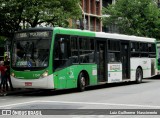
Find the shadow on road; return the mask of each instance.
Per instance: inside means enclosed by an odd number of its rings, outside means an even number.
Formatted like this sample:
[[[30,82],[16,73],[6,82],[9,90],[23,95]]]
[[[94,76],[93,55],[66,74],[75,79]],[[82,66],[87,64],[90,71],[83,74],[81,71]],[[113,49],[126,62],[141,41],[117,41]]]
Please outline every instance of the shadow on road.
[[[44,90],[31,90],[25,91],[20,93],[12,94],[12,96],[26,96],[24,97],[29,96],[29,97],[32,96],[36,96],[34,97],[39,96],[52,96],[57,95],[55,96],[59,95],[68,94],[78,93],[77,89],[73,89],[59,90],[46,90],[42,89]],[[140,84],[135,84],[136,83],[134,82],[125,82],[123,83],[116,83],[106,84],[94,86],[86,87],[86,90],[84,91],[88,91],[102,89],[116,87],[124,86],[133,85],[140,85]],[[144,80],[141,84],[142,84],[148,83],[152,81],[146,81]]]
[[[147,80],[160,80],[160,75],[156,75],[150,78],[147,78]]]

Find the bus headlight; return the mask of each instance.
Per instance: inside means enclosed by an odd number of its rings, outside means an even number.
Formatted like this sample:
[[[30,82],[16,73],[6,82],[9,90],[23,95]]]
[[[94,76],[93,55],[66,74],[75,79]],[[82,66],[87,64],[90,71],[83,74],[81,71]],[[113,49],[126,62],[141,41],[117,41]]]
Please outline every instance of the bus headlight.
[[[11,73],[11,76],[14,77],[16,75],[13,73]]]
[[[40,76],[43,78],[48,76],[48,71],[46,71]]]

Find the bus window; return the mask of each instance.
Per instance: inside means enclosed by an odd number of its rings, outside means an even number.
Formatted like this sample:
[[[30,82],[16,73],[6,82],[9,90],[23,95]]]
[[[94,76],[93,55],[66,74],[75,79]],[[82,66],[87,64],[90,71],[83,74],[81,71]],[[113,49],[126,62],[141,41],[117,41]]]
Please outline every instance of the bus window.
[[[108,61],[111,62],[120,62],[120,41],[110,40],[108,40]]]
[[[78,44],[77,37],[71,37],[70,41],[71,53],[71,57],[70,57],[72,61],[72,63],[76,63],[75,64],[79,63],[78,54],[79,54],[78,51]]]
[[[146,43],[140,43],[140,44],[141,57],[148,57],[149,53],[148,55],[148,44]]]
[[[95,62],[94,55],[95,54],[94,51],[94,39],[90,39],[89,37],[82,37],[80,38],[79,39],[79,45],[80,59],[80,63],[94,63]]]
[[[149,50],[149,57],[155,58],[156,56],[156,49],[155,44],[148,43],[150,44],[148,44]]]
[[[71,53],[70,55],[70,44],[69,40],[70,42],[69,38],[71,37],[64,35],[56,35],[55,41],[54,52],[54,62],[53,64],[54,70],[66,67],[67,66],[71,65],[72,61],[72,59],[70,57]]]
[[[46,67],[48,66],[49,56],[50,42],[51,40],[48,41],[47,39],[37,39],[33,40],[27,39],[29,40],[16,40],[18,41],[14,42],[13,47],[14,45],[13,49],[12,58],[12,67],[16,67],[21,68],[21,67],[30,68],[30,69],[34,67]]]
[[[109,62],[120,62],[120,53],[114,53],[112,52],[111,54],[111,52],[108,54]]]
[[[140,52],[139,47],[139,42],[131,42],[131,57],[139,57],[140,55],[139,50]]]

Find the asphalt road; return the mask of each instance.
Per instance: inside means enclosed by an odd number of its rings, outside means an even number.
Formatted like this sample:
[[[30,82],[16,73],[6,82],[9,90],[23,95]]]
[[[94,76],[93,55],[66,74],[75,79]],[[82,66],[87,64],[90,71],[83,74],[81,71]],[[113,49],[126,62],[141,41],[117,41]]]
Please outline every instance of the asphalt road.
[[[67,90],[51,91],[34,91],[36,92],[31,91],[26,93],[22,93],[0,97],[0,110],[1,108],[0,116],[2,113],[4,117],[23,117],[19,115],[31,114],[30,115],[34,114],[38,114],[48,115],[42,117],[50,117],[54,114],[55,117],[60,117],[64,118],[68,117],[75,118],[91,118],[89,117],[98,118],[103,118],[107,117],[111,118],[115,117],[122,118],[126,118],[130,117],[135,118],[151,117],[159,118],[160,116],[160,79],[146,79],[140,84],[129,83],[109,84],[100,86],[88,87],[85,92],[78,92],[74,89]],[[14,116],[5,115],[6,111],[1,111],[6,109],[11,111]],[[133,113],[137,113],[137,111],[140,114],[136,115]],[[30,109],[32,111],[26,111]],[[39,117],[38,115],[33,117]],[[150,113],[150,115],[145,115]],[[159,115],[156,115],[157,112]],[[146,111],[148,112],[143,112]]]

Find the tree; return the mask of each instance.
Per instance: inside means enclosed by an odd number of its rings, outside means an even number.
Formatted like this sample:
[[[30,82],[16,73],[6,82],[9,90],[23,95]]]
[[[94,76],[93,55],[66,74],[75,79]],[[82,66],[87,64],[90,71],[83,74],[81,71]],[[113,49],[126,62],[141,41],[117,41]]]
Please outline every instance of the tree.
[[[118,26],[120,33],[132,35],[143,36],[149,37],[153,37],[159,39],[160,39],[160,12],[158,8],[156,2],[155,4],[154,0],[117,0],[115,4],[110,5],[106,8],[104,8],[104,14],[108,14],[111,16],[103,19],[106,26],[107,25],[115,24]]]
[[[20,29],[28,27],[35,27],[39,25],[45,24],[46,25],[58,26],[67,27],[68,25],[68,20],[69,18],[74,19],[79,18],[81,15],[81,11],[78,5],[79,0],[0,0],[0,25],[0,36],[5,36],[9,38],[10,38],[13,36],[13,32],[14,32]]]
[[[5,43],[5,38],[0,36],[0,47],[3,47]]]

